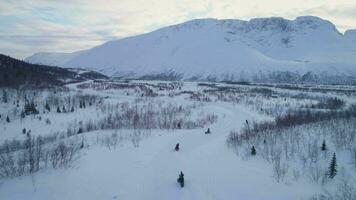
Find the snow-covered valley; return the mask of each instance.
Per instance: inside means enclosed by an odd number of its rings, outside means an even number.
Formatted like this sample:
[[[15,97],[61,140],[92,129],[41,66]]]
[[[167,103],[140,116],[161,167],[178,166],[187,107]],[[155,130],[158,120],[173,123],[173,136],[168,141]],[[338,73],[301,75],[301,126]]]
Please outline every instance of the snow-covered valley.
[[[351,199],[356,196],[356,189],[353,184],[356,176],[355,86],[207,83],[207,82],[111,81],[99,80],[66,85],[67,89],[27,90],[2,89],[2,101],[0,101],[0,199],[345,199],[348,194]],[[62,166],[53,164],[57,160],[50,155],[56,155],[56,145],[79,146],[74,152],[75,157]],[[37,169],[31,171],[31,162],[25,160],[31,157],[26,145],[29,138],[35,138],[42,147]],[[337,176],[328,178],[329,163],[334,152],[337,154]],[[181,170],[184,174],[185,186],[182,189],[176,181]],[[253,156],[250,151],[252,145],[258,152]],[[327,150],[320,149],[324,139]],[[173,149],[178,142],[180,145],[179,151]],[[267,123],[261,131],[258,124]],[[322,128],[332,126],[331,132]],[[281,165],[275,165],[277,156]],[[212,133],[205,134],[208,128]]]

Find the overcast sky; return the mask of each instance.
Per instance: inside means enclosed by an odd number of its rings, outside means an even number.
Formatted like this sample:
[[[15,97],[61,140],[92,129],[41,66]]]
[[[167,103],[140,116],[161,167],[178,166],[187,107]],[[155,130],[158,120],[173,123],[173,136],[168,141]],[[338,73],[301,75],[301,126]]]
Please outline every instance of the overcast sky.
[[[107,41],[151,31],[161,27],[178,23],[197,18],[233,18],[247,20],[251,18],[277,16],[293,19],[297,16],[306,15],[318,16],[334,23],[342,33],[346,30],[356,28],[356,0],[70,0],[0,0],[0,53],[22,59],[37,52],[70,52],[89,48]]]

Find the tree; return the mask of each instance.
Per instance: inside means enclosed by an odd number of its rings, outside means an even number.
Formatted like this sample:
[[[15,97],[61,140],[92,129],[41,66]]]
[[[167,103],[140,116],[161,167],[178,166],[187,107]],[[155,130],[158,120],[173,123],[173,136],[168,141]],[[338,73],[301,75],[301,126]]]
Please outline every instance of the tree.
[[[252,146],[251,151],[251,155],[256,155],[256,150],[254,146]]]
[[[57,107],[57,113],[61,113],[61,111],[59,107]]]
[[[10,119],[7,115],[6,122],[9,123],[10,123]]]
[[[324,139],[321,147],[322,152],[323,151],[327,150],[325,141]]]
[[[7,103],[8,101],[8,95],[6,90],[3,90],[3,97],[2,98],[4,103]]]
[[[26,128],[23,128],[22,133],[25,134],[26,134]]]
[[[67,111],[64,105],[63,104],[62,112],[64,113],[68,112]]]
[[[82,103],[83,108],[86,108],[86,105],[84,100]]]
[[[180,129],[181,129],[181,122],[178,122],[177,124],[177,128]]]
[[[45,107],[45,108],[49,113],[51,110],[51,109],[48,103],[49,102],[46,102]]]
[[[83,133],[83,130],[81,126],[78,130],[77,134],[79,134]]]
[[[336,155],[334,152],[332,159],[330,163],[329,168],[328,174],[329,178],[333,179],[336,176],[337,172],[337,164]]]

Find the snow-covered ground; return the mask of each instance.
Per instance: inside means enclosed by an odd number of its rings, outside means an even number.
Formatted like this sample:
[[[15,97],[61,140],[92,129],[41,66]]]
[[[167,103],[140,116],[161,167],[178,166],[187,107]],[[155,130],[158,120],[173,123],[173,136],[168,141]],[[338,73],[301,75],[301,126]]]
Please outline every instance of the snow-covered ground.
[[[300,91],[276,88],[270,88],[277,93],[267,96],[259,92],[253,94],[250,89],[258,86],[251,86],[216,84],[220,87],[237,87],[240,92],[233,92],[223,97],[219,97],[223,92],[210,93],[204,90],[214,88],[193,83],[187,82],[171,90],[157,87],[160,83],[169,84],[169,82],[145,81],[136,81],[129,84],[144,84],[158,95],[152,97],[146,96],[145,89],[132,88],[118,89],[95,89],[95,83],[88,83],[91,87],[78,89],[79,84],[69,85],[70,92],[57,93],[58,96],[81,94],[87,94],[100,96],[92,105],[82,109],[75,107],[74,113],[56,113],[53,107],[51,112],[42,113],[43,109],[39,102],[44,100],[47,93],[43,93],[35,98],[39,105],[40,114],[36,117],[28,116],[21,120],[19,114],[12,116],[13,120],[9,124],[5,120],[4,114],[0,120],[0,142],[9,139],[26,139],[25,135],[21,133],[23,128],[31,129],[31,134],[38,135],[45,135],[67,129],[69,124],[73,121],[84,121],[91,117],[93,121],[105,115],[101,106],[125,102],[131,103],[140,102],[144,105],[146,101],[164,105],[168,103],[186,106],[192,105],[189,118],[198,118],[210,113],[217,115],[217,121],[212,124],[207,123],[202,127],[197,127],[186,129],[161,129],[155,128],[143,131],[146,135],[141,138],[138,147],[133,144],[130,137],[121,139],[117,146],[109,148],[105,145],[100,145],[98,140],[115,132],[122,136],[129,135],[136,130],[124,128],[117,130],[96,130],[83,133],[73,137],[79,137],[85,140],[86,146],[80,153],[80,158],[74,162],[72,167],[59,169],[44,169],[30,175],[0,179],[0,199],[12,200],[23,199],[33,200],[62,199],[72,200],[83,199],[87,200],[108,199],[209,199],[242,199],[246,200],[263,199],[269,200],[300,199],[308,199],[313,195],[323,191],[324,187],[302,178],[296,181],[277,182],[274,177],[272,166],[259,157],[246,158],[236,155],[235,151],[229,148],[226,141],[232,129],[237,130],[242,129],[247,121],[273,121],[273,116],[263,109],[284,107],[304,108],[305,105],[316,104],[319,99],[314,96],[338,97],[346,101],[346,105],[353,103],[355,95],[343,95],[331,92],[327,94],[315,92],[304,92],[314,97],[296,98],[283,96],[283,92],[295,95]],[[176,181],[181,170],[185,175],[185,188],[180,188]],[[7,104],[0,103],[1,113],[10,114],[12,102]],[[173,150],[176,143],[180,143],[181,148],[179,152]],[[51,124],[45,124],[45,118],[50,118]],[[208,126],[212,133],[204,134]],[[42,120],[37,119],[41,116]]]

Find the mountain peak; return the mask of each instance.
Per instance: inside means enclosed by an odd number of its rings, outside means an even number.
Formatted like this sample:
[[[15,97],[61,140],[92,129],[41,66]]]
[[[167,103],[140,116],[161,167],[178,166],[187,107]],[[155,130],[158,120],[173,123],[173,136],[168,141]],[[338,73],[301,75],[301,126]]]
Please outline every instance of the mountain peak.
[[[317,28],[333,30],[338,32],[335,25],[331,22],[327,20],[323,19],[319,17],[313,16],[302,16],[298,17],[294,20],[298,25],[309,28],[313,29],[317,29]]]
[[[327,20],[314,16],[301,16],[291,20],[280,17],[254,18],[247,21],[246,20],[230,19],[221,19],[209,18],[195,19],[175,25],[169,26],[158,30],[173,30],[177,31],[186,30],[195,30],[205,28],[222,27],[229,30],[246,32],[255,31],[272,31],[293,32],[309,30],[320,30],[334,32],[340,34],[336,28],[334,24]]]

